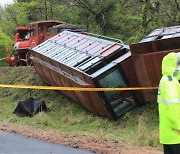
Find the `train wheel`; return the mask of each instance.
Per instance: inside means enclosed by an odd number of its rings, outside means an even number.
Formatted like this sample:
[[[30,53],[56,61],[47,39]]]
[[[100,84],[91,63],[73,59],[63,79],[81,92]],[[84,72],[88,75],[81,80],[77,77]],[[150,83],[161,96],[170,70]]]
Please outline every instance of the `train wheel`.
[[[32,66],[32,61],[30,57],[31,57],[30,53],[28,51],[26,54],[26,65],[28,66]]]

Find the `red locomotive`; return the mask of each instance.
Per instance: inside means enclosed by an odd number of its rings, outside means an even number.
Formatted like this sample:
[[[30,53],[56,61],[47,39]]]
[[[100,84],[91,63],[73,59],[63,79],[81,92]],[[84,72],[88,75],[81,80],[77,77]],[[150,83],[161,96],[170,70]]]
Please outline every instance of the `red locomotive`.
[[[32,62],[30,58],[30,54],[29,54],[28,50],[36,46],[60,32],[64,29],[76,30],[78,29],[77,27],[67,23],[58,21],[51,20],[49,21],[43,21],[31,23],[29,27],[18,27],[15,36],[15,40],[14,49],[12,54],[10,57],[6,57],[6,61],[8,62],[10,66],[21,66],[32,65]]]

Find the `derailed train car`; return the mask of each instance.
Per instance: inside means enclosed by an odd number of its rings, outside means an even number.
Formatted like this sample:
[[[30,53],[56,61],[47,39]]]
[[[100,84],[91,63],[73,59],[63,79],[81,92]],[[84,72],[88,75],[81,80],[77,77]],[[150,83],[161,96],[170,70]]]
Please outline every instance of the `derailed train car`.
[[[33,64],[37,72],[44,81],[51,85],[69,87],[129,87],[128,81],[120,64],[123,61],[131,57],[130,49],[119,40],[112,40],[114,41],[105,40],[105,38],[99,38],[82,34],[66,31],[61,33],[37,46],[38,47],[33,48],[31,53],[33,57]],[[86,108],[96,114],[100,116],[110,117],[110,118],[114,119],[118,117],[127,111],[135,106],[133,92],[126,91],[100,92],[91,92],[69,91],[61,91],[66,95]]]
[[[104,37],[98,38],[96,36],[92,36],[65,31],[46,41],[34,48],[33,48],[31,52],[34,66],[37,72],[44,81],[51,85],[69,87],[145,87],[158,86],[158,83],[161,76],[161,63],[163,56],[172,51],[179,51],[180,47],[179,42],[180,38],[179,35],[179,26],[176,27],[156,30],[139,43],[130,45],[131,51],[130,51],[129,46],[124,45],[121,40],[108,40]],[[66,95],[86,108],[97,115],[112,118],[110,119],[115,119],[136,106],[148,102],[156,101],[157,90],[145,90],[143,91],[115,91],[93,92],[71,91],[61,91]]]
[[[169,27],[165,28],[157,29],[152,32],[138,43],[130,45],[131,54],[131,59],[130,59],[133,69],[135,73],[134,76],[136,76],[137,82],[137,84],[130,82],[134,85],[132,86],[147,87],[157,87],[159,83],[160,79],[162,75],[161,70],[161,66],[162,60],[164,56],[171,52],[180,52],[180,26],[172,26],[174,27]],[[155,102],[157,98],[157,90],[144,90],[139,92],[141,95],[140,100],[141,98],[141,102]],[[131,77],[128,81],[132,81]]]

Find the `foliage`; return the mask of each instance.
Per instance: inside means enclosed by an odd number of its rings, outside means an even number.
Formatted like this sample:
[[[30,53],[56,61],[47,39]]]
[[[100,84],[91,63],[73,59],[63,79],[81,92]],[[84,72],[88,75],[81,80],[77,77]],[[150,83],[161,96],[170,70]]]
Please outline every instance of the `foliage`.
[[[178,0],[131,0],[127,1],[121,0],[35,0],[19,0],[12,5],[8,5],[4,11],[0,10],[1,13],[0,18],[1,22],[1,26],[6,33],[12,37],[18,25],[27,25],[31,22],[42,20],[52,20],[50,19],[65,21],[82,27],[87,29],[91,32],[118,38],[122,39],[124,42],[129,43],[137,42],[154,29],[164,27],[178,25],[180,22],[180,6]]]
[[[1,59],[7,56],[8,54],[6,51],[6,49],[8,46],[10,51],[12,48],[13,43],[11,39],[9,38],[11,37],[9,37],[3,32],[1,28],[0,29],[0,59]],[[1,60],[0,62],[0,66],[1,66],[6,64],[5,60]]]
[[[24,26],[28,25],[27,15],[26,8],[26,4],[24,3],[15,3],[12,5],[8,5],[5,10],[1,19],[2,20],[1,24],[2,22],[1,26],[4,32],[10,36],[12,39],[18,26]]]

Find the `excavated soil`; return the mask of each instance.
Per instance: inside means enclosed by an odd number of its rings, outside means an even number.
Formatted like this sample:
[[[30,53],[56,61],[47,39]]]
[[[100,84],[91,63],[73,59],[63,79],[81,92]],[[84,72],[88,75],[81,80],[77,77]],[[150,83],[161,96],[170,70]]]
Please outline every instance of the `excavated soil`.
[[[65,145],[69,145],[75,148],[79,148],[88,150],[92,152],[104,154],[152,154],[162,154],[162,152],[155,149],[151,147],[136,147],[124,142],[116,143],[118,142],[100,141],[102,140],[97,141],[87,140],[87,139],[86,135],[82,135],[78,137],[75,136],[65,135],[59,131],[45,130],[27,127],[28,126],[22,126],[10,123],[6,123],[1,121],[0,124],[0,130],[7,131],[7,132],[16,133],[28,137],[37,138],[51,142]]]

